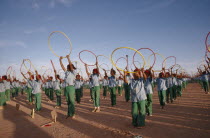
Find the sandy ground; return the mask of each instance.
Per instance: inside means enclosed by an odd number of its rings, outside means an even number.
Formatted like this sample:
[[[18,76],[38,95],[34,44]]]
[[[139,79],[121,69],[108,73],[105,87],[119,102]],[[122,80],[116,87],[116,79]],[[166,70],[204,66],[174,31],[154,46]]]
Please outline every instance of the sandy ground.
[[[179,137],[188,138],[210,138],[210,94],[206,95],[201,89],[199,85],[195,83],[190,83],[187,87],[182,96],[172,104],[167,104],[164,110],[160,109],[159,103],[157,95],[157,91],[155,91],[153,98],[153,116],[149,117],[146,117],[146,127],[142,129],[136,129],[131,124],[131,103],[124,100],[124,96],[117,96],[117,106],[112,108],[109,96],[105,99],[103,99],[101,94],[101,112],[97,113],[92,113],[93,105],[90,101],[89,90],[85,89],[84,96],[80,104],[76,104],[76,119],[65,119],[67,112],[67,107],[64,96],[62,100],[62,108],[56,109],[58,116],[57,122],[51,126],[47,127],[40,127],[41,125],[50,121],[51,117],[51,111],[54,110],[55,102],[48,104],[46,96],[42,93],[42,111],[35,113],[35,118],[33,119],[29,116],[34,105],[27,104],[26,99],[26,95],[19,95],[19,97],[11,101],[4,110],[0,110],[0,138],[32,138],[34,137],[39,138],[56,137],[54,138],[69,137],[77,138],[84,137],[132,137],[137,136],[159,138],[175,138]],[[16,111],[15,107],[16,103],[20,104],[20,111]]]

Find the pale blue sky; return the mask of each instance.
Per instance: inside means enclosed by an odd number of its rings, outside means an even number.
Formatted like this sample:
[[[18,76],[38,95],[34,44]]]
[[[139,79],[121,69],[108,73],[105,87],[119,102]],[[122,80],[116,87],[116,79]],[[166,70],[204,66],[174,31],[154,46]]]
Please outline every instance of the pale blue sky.
[[[37,67],[44,65],[50,66],[50,60],[52,58],[58,68],[58,59],[49,51],[47,42],[50,32],[57,30],[65,32],[70,37],[73,47],[72,56],[73,60],[78,60],[78,54],[80,50],[88,49],[98,54],[110,55],[115,48],[123,46],[128,46],[138,49],[142,47],[147,47],[152,49],[156,52],[163,54],[165,57],[170,56],[177,56],[177,63],[181,65],[190,72],[196,70],[196,66],[205,54],[205,47],[204,42],[206,34],[210,31],[210,0],[120,0],[0,0],[0,74],[3,75],[8,66],[12,64],[17,71],[23,58],[30,58]],[[57,53],[65,55],[69,53],[65,38],[54,37],[52,40]]]

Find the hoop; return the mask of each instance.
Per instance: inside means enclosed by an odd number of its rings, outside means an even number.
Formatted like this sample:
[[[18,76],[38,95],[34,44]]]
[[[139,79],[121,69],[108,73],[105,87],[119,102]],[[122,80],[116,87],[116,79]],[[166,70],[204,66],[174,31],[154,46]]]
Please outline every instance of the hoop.
[[[112,58],[115,51],[119,49],[125,48],[133,50],[139,54],[142,58],[144,62],[143,67],[144,67],[146,62],[145,61],[144,57],[140,52],[133,48],[129,47],[118,47],[120,48],[116,48],[112,53],[110,59],[112,64],[118,69],[122,71],[124,71],[124,70],[118,67],[117,66],[114,62]],[[128,73],[134,73],[136,72],[131,72],[125,71]]]
[[[120,58],[119,57],[115,63],[116,65],[120,59],[124,59],[125,59],[127,63],[126,68],[128,65],[127,58],[123,57],[120,57]]]
[[[50,34],[48,38],[48,46],[52,53],[59,58],[61,57],[54,52],[50,43],[50,39],[53,34],[56,33],[60,33],[67,38],[70,45],[70,53],[67,55],[70,55],[72,50],[72,44],[69,38],[64,32],[58,31],[54,31],[51,33]],[[66,58],[65,56],[64,58]]]
[[[97,63],[97,58],[95,54],[91,51],[87,50],[84,50],[79,53],[79,57],[80,61],[84,64],[87,64],[82,60],[80,56],[82,52],[86,52],[84,51],[91,53],[95,56],[96,60]],[[88,65],[87,63],[88,66],[95,66],[96,64],[96,63],[92,65]]]
[[[154,52],[154,51],[149,48],[141,48],[136,51],[138,51],[142,50],[143,49],[147,49],[151,51],[153,53],[154,57],[154,61],[151,67],[153,67],[155,64],[156,60],[156,56]],[[134,60],[136,53],[137,52],[135,52],[133,56],[133,63],[136,68],[137,68],[135,64],[135,60]],[[148,67],[150,66],[148,65],[147,65]],[[146,66],[145,65],[145,67],[146,67]]]
[[[28,71],[31,71],[31,65],[35,71],[36,69],[30,60],[31,59],[25,59],[24,58],[23,63],[25,67]],[[25,64],[25,61],[28,61],[30,64],[30,68],[29,70]]]
[[[162,69],[164,67],[165,69],[166,65],[166,60],[170,58],[174,58],[175,60],[175,64],[173,65],[176,65],[176,57],[174,56],[170,56],[166,58],[165,58],[163,62],[162,63]],[[164,65],[165,63],[165,67]]]
[[[16,77],[16,72],[17,71],[13,70],[13,77],[17,78]]]
[[[52,69],[47,69],[44,73],[43,75],[45,75],[45,74],[49,76],[52,72]],[[48,75],[47,72],[50,71],[50,73]]]
[[[9,66],[6,73],[7,76],[11,74],[12,72],[12,66]]]
[[[177,64],[173,65],[169,68],[170,71],[171,68],[178,67],[178,70],[182,69],[181,65]],[[173,70],[172,71],[173,73]]]
[[[28,59],[23,59],[23,63],[22,63],[24,66],[26,70],[28,70],[28,73],[31,69],[31,61]],[[29,64],[30,62],[30,68],[28,69],[28,68],[25,64],[26,60]],[[21,72],[22,72],[22,71],[21,70]]]
[[[77,73],[81,73],[80,77],[81,75],[83,78],[83,74],[80,68],[78,68],[79,72]]]
[[[141,69],[141,63],[139,61],[135,61],[133,62],[138,62],[138,64],[140,65],[139,69],[140,67]]]
[[[209,53],[210,51],[210,45],[208,45],[208,38],[210,34],[210,32],[209,32],[206,37],[205,41],[206,49]]]
[[[164,61],[165,58],[162,54],[156,53],[155,54],[161,56],[163,59]],[[148,64],[150,64],[150,58],[153,54],[151,54],[148,58]],[[154,70],[154,72],[161,72],[163,70]]]
[[[103,63],[98,67],[102,69],[105,69],[100,66],[105,65],[108,67],[108,68],[109,70],[109,66],[107,65],[109,64]],[[110,71],[108,70],[106,70],[106,71]]]

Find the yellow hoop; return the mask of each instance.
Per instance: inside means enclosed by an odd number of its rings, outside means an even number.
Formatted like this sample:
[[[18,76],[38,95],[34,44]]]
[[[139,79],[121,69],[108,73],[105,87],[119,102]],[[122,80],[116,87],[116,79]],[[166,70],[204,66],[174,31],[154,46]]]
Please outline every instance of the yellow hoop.
[[[117,66],[114,62],[112,58],[115,51],[119,49],[125,48],[133,50],[139,54],[142,58],[144,62],[143,67],[144,67],[146,63],[145,60],[144,56],[138,51],[136,49],[129,47],[118,47],[120,48],[116,48],[112,53],[110,57],[111,63],[118,69],[124,72],[124,70],[118,67]],[[131,72],[125,71],[128,73],[134,73],[136,72]]]
[[[23,62],[23,64],[26,69],[26,70],[30,71],[32,65],[30,60],[28,59],[24,59]],[[28,61],[30,64],[30,68],[28,69],[26,65],[25,66],[25,61]]]
[[[71,54],[72,48],[72,44],[69,38],[64,32],[58,31],[54,31],[49,35],[48,40],[48,46],[52,53],[59,58],[61,57],[54,52],[50,43],[50,39],[53,34],[57,32],[62,34],[63,35],[67,38],[70,45],[70,51],[69,56]],[[66,57],[67,56],[63,57],[66,58]]]
[[[151,54],[148,58],[148,63],[147,61],[148,65],[147,66],[151,65],[150,64],[150,58],[153,54]],[[161,56],[163,59],[164,61],[165,58],[162,54],[156,53],[155,54]],[[161,72],[163,70],[154,70],[154,72]],[[156,59],[157,61],[157,58]]]

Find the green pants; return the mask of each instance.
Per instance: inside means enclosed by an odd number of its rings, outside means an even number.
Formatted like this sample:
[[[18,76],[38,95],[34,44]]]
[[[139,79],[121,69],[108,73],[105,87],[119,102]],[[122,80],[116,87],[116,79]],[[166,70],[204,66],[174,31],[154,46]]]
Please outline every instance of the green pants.
[[[169,103],[169,99],[170,99],[171,103],[173,102],[173,91],[172,91],[172,87],[169,88],[167,88],[167,90],[166,90],[166,101],[167,101],[167,103]],[[169,98],[170,97],[170,98]]]
[[[161,106],[165,106],[166,96],[166,90],[160,90],[162,91],[158,91],[159,101]]]
[[[176,99],[177,95],[177,86],[175,85],[172,87],[173,99]]]
[[[45,94],[49,99],[49,88],[45,88]]]
[[[93,88],[92,87],[88,88],[90,89],[90,96],[93,101],[93,97],[92,90]]]
[[[11,88],[11,94],[13,99],[15,96],[14,92],[15,94],[15,88]]]
[[[110,87],[110,92],[111,104],[112,106],[116,105],[116,87]]]
[[[36,93],[38,94],[34,94],[35,97],[35,101],[36,111],[40,111],[41,109],[41,93]]]
[[[141,100],[143,101],[136,102],[132,102],[132,122],[133,126],[145,126],[145,113],[146,115],[145,106],[145,100]]]
[[[0,92],[0,106],[5,106],[6,104],[6,97],[5,92]]]
[[[10,101],[10,89],[7,89],[5,92],[6,97],[6,101]]]
[[[19,92],[20,94],[22,90],[22,88],[21,87],[16,88],[18,89],[17,92],[18,90],[17,96]]]
[[[207,92],[209,91],[209,86],[208,81],[203,81],[203,87],[206,93]]]
[[[76,95],[76,99],[77,103],[80,103],[81,99],[81,89],[75,89]]]
[[[33,102],[33,101],[32,88],[28,88],[28,97],[27,98],[30,103]]]
[[[177,86],[177,96],[181,97],[182,95],[182,86]]]
[[[75,114],[75,103],[74,105],[75,101],[75,90],[74,86],[68,86],[65,88],[66,94],[66,98],[67,96],[66,100],[67,99],[68,111],[67,115],[70,116],[74,116]]]
[[[94,107],[100,107],[100,86],[96,86],[92,88],[92,94],[94,105]]]
[[[200,84],[202,89],[204,89],[203,83],[200,79],[199,81],[199,85]]]
[[[53,88],[49,88],[49,98],[52,102],[54,99],[54,93]]]
[[[12,96],[13,98],[18,96],[18,88],[12,88]]]
[[[103,96],[106,97],[107,96],[108,86],[103,86]]]
[[[129,84],[125,83],[124,85],[125,97],[126,102],[128,102],[130,99],[130,88]]]
[[[61,106],[61,90],[55,90],[56,98],[56,102],[57,106]]]
[[[122,88],[122,86],[118,86],[118,94],[121,95],[122,95],[123,86]]]
[[[82,99],[83,95],[83,86],[81,86],[80,91],[80,96]]]
[[[146,97],[147,95],[146,106],[146,112],[148,115],[152,115],[152,98],[153,94],[147,94]]]

